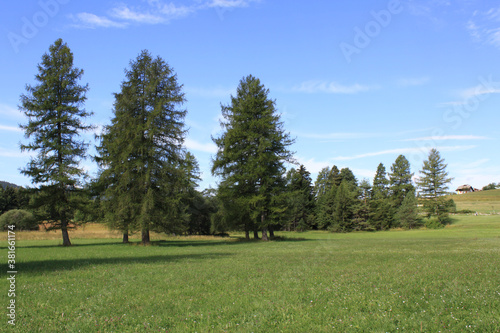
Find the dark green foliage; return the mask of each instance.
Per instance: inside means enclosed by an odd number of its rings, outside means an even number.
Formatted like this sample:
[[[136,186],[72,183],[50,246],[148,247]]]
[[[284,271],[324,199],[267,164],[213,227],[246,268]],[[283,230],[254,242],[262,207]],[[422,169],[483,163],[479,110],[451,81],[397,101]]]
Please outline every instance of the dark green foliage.
[[[389,180],[387,176],[385,167],[381,162],[377,168],[376,174],[373,181],[373,187],[371,193],[372,200],[370,202],[370,207],[369,216],[370,226],[376,230],[385,230],[390,228],[393,224],[393,206],[391,198],[389,196]]]
[[[370,226],[376,230],[387,230],[391,228],[394,224],[394,207],[390,198],[377,198],[370,201],[369,220]]]
[[[85,157],[88,144],[78,139],[81,132],[93,128],[84,124],[83,120],[91,115],[81,107],[86,99],[85,95],[88,90],[88,85],[78,85],[84,71],[73,67],[73,55],[68,46],[59,38],[49,49],[49,53],[43,55],[41,64],[38,65],[38,73],[35,77],[38,84],[34,86],[26,85],[27,94],[21,96],[21,103],[20,108],[28,119],[28,123],[21,126],[30,142],[21,146],[21,151],[32,151],[37,153],[36,157],[32,158],[22,173],[32,178],[32,182],[41,186],[33,191],[37,193],[33,203],[38,215],[49,222],[55,227],[62,230],[64,246],[71,245],[67,231],[68,224],[79,204],[78,200],[74,200],[76,194],[79,190],[79,182],[84,173],[78,163]]]
[[[348,168],[342,168],[339,175],[335,178],[334,176],[334,181],[337,186],[343,181],[345,181],[355,186],[357,186],[357,180],[354,175],[352,171]]]
[[[472,214],[476,213],[475,211],[468,209],[463,209],[461,210],[455,211],[455,214]]]
[[[186,232],[191,235],[195,234],[202,235],[209,235],[211,227],[211,215],[217,211],[217,207],[214,198],[215,194],[210,190],[205,190],[203,193],[196,190],[197,184],[200,179],[200,173],[198,164],[194,156],[188,152],[185,157],[183,165],[183,183],[181,187],[181,203],[187,207],[186,213],[187,217],[186,223]]]
[[[482,188],[483,191],[492,190],[499,188],[500,188],[500,183],[496,184],[495,183],[491,183],[487,185]]]
[[[105,127],[98,150],[100,156],[96,158],[102,168],[99,181],[105,190],[102,197],[107,219],[113,227],[126,233],[130,230],[141,230],[143,244],[149,243],[149,230],[181,233],[185,230],[186,221],[188,217],[185,213],[182,191],[187,191],[186,183],[191,181],[186,174],[185,154],[182,148],[185,133],[184,126],[185,110],[180,108],[185,101],[182,86],[178,84],[176,75],[166,62],[159,57],[153,59],[149,52],[145,50],[135,60],[130,62],[130,68],[125,71],[126,78],[121,85],[121,91],[115,94],[114,115],[111,125]]]
[[[4,181],[0,181],[0,188],[7,189],[5,188],[11,187],[15,189],[18,188],[19,188],[21,187],[17,185],[9,182]]]
[[[31,212],[25,210],[13,209],[15,210],[10,210],[0,215],[0,230],[9,230],[6,228],[10,225],[15,225],[15,231],[30,230],[38,230],[39,228],[37,221],[35,217]]]
[[[29,191],[21,187],[16,187],[9,186],[5,187],[0,187],[0,215],[5,212],[9,210],[16,209],[24,209],[28,208],[29,202]]]
[[[218,147],[218,151],[213,161],[212,174],[222,177],[223,189],[220,194],[225,197],[233,197],[235,206],[242,208],[239,218],[255,220],[263,232],[262,239],[267,241],[267,230],[274,222],[268,217],[273,215],[276,210],[283,210],[273,200],[283,189],[284,162],[292,161],[292,153],[286,148],[294,142],[284,130],[275,106],[275,101],[268,98],[269,90],[264,88],[259,79],[250,75],[242,79],[238,87],[236,96],[231,96],[231,104],[221,107],[223,119],[221,125],[225,131],[220,137],[213,139]],[[250,226],[250,222],[244,222],[246,232]]]
[[[355,222],[354,219],[356,215],[356,211],[358,210],[357,192],[348,179],[343,180],[337,190],[335,198],[335,203],[332,215],[333,219],[332,225],[328,228],[335,232],[348,232],[353,230],[355,226]]]
[[[188,208],[189,217],[189,221],[187,229],[187,233],[191,235],[195,234],[200,235],[207,235],[211,234],[211,216],[217,212],[217,207],[215,199],[209,191],[205,190],[205,191],[201,193],[197,191],[194,192]]]
[[[314,226],[314,202],[312,180],[309,173],[302,164],[298,169],[292,169],[287,172],[286,179],[286,188],[285,192],[286,198],[286,213],[287,221],[285,221],[285,226],[286,230],[298,230],[303,231],[309,229]]]
[[[387,178],[386,170],[385,166],[381,163],[380,163],[377,168],[376,174],[373,181],[372,197],[375,199],[383,198],[387,198],[389,193],[389,181]]]
[[[399,155],[395,162],[391,165],[391,172],[389,175],[389,182],[390,186],[389,191],[393,201],[395,207],[399,207],[402,203],[406,195],[411,192],[416,191],[412,183],[412,179],[413,175],[410,170],[410,165],[408,161],[405,156]]]
[[[444,224],[436,217],[425,218],[425,227],[429,229],[440,229],[444,228]]]
[[[334,208],[337,189],[341,182],[340,172],[335,164],[332,168],[325,167],[318,174],[314,187],[314,193],[316,201],[315,215],[316,219],[315,224],[318,229],[328,229],[333,223],[333,210]]]
[[[406,196],[402,204],[398,209],[395,217],[398,222],[400,226],[406,229],[413,229],[417,228],[421,226],[422,222],[419,216],[418,205],[418,201],[416,197],[414,192],[409,192]]]

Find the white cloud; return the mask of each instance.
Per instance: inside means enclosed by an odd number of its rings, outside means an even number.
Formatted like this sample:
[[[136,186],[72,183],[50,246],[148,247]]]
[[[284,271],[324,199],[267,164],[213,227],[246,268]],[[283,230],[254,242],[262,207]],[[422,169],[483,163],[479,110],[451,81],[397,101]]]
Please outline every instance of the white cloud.
[[[108,17],[98,16],[94,14],[83,12],[84,13],[79,13],[75,15],[70,15],[71,19],[77,23],[73,27],[93,29],[97,28],[125,28],[128,24],[125,22],[117,22],[109,19]]]
[[[22,129],[18,127],[2,125],[0,123],[0,130],[5,131],[21,132],[23,131]]]
[[[309,133],[294,131],[292,131],[292,135],[296,136],[300,138],[304,138],[324,140],[342,140],[361,139],[365,139],[369,138],[380,137],[384,134],[372,133],[360,133],[362,132],[356,133],[357,132],[349,133]]]
[[[0,157],[17,158],[30,156],[34,156],[36,154],[32,152],[21,152],[21,150],[19,149],[15,150],[11,150],[5,149],[0,147]]]
[[[24,114],[15,107],[5,104],[0,104],[0,115],[2,115],[2,118],[9,117],[7,118],[20,119],[24,118]]]
[[[403,140],[401,141],[436,141],[455,140],[484,140],[488,139],[488,138],[484,136],[466,135],[445,135],[441,136],[432,136],[416,138]]]
[[[340,94],[354,94],[371,90],[378,89],[378,87],[362,85],[356,83],[351,85],[344,85],[334,82],[316,81],[312,80],[301,83],[299,86],[295,86],[292,90],[296,92],[309,93],[317,93]]]
[[[410,154],[417,153],[419,154],[426,153],[432,148],[422,147],[414,147],[410,148],[400,148],[380,151],[361,154],[350,156],[340,156],[333,158],[333,160],[344,161],[358,159],[383,155],[393,154],[397,155],[404,154]],[[468,145],[466,146],[439,146],[434,148],[441,152],[460,151],[469,150],[478,147],[474,145]]]
[[[472,18],[466,23],[466,28],[474,41],[479,43],[488,44],[500,48],[500,8],[492,8],[487,11],[475,11]]]
[[[494,80],[491,74],[488,78],[480,77],[479,80],[481,83],[473,87],[468,88],[458,91],[457,95],[459,99],[458,101],[454,101],[442,103],[439,104],[440,107],[445,107],[454,106],[452,107],[472,106],[488,98],[489,95],[494,94],[500,94],[500,82]]]
[[[230,9],[247,7],[253,2],[258,2],[261,0],[211,0],[197,1],[192,5],[177,5],[171,2],[167,2],[160,0],[147,0],[145,5],[139,6],[135,5],[133,6],[122,3],[109,11],[109,16],[100,16],[90,13],[80,13],[70,16],[77,24],[72,26],[82,28],[124,28],[130,25],[130,23],[141,24],[165,24],[170,22],[171,20],[185,17],[197,11],[211,9]]]
[[[115,8],[110,12],[112,16],[117,19],[139,23],[155,24],[162,23],[166,20],[166,17],[161,16],[157,14],[153,14],[146,12],[140,12],[129,8],[123,4],[122,6]]]
[[[217,146],[213,143],[212,142],[202,143],[199,142],[188,138],[184,142],[187,149],[190,150],[198,151],[203,152],[215,154],[217,151]]]
[[[248,7],[250,2],[254,2],[253,1],[243,0],[212,0],[209,4],[208,2],[208,7],[212,7],[231,8],[237,8]]]

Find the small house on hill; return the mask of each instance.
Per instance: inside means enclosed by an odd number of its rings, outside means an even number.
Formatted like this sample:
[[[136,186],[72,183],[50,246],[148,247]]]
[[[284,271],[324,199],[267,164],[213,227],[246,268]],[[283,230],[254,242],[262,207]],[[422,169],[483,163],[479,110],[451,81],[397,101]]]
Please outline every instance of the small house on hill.
[[[459,193],[457,194],[462,194],[471,192],[475,192],[478,190],[467,184],[465,185],[459,186],[455,191]]]

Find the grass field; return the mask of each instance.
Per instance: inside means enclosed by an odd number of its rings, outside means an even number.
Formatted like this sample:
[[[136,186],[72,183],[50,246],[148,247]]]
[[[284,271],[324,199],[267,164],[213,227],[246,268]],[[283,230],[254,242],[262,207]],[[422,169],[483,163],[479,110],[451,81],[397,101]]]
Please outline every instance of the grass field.
[[[483,214],[500,214],[500,189],[496,190],[492,190],[476,192],[458,195],[454,195],[450,196],[455,202],[458,210],[471,210]]]
[[[334,234],[323,232],[281,233],[283,240],[268,242],[242,241],[239,234],[232,234],[230,238],[155,236],[153,246],[123,245],[118,236],[95,224],[71,233],[74,246],[69,248],[60,247],[59,232],[56,239],[38,240],[45,232],[17,234],[16,332],[400,332],[500,332],[500,216],[458,216],[453,224],[441,230],[394,231],[371,233]],[[5,270],[2,274],[0,302],[5,310],[9,301]],[[4,314],[2,328],[6,331],[7,319]],[[1,250],[6,253],[5,240]]]

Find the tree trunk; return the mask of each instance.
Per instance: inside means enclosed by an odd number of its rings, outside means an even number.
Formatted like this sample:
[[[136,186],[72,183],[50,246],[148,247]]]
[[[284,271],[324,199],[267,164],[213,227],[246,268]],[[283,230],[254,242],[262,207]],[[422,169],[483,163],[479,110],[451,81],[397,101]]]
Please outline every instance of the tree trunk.
[[[142,232],[142,243],[143,245],[147,245],[150,244],[150,236],[149,229],[143,229]]]
[[[263,228],[262,231],[262,241],[268,241],[269,239],[267,233],[267,228]]]
[[[253,234],[254,232],[254,239],[259,239],[258,231],[257,227],[254,227]]]
[[[265,226],[266,224],[266,215],[264,211],[261,214],[261,225],[263,226],[262,231],[262,239],[263,241],[267,241],[269,240],[267,234],[267,227]]]
[[[128,231],[126,231],[123,233],[123,237],[122,242],[125,243],[129,243],[129,236]]]
[[[245,239],[248,240],[250,239],[249,232],[249,230],[247,229],[245,229]]]
[[[61,221],[61,228],[63,240],[63,246],[71,246],[71,242],[70,241],[67,226],[68,228],[68,223],[66,219],[65,212],[62,212]]]
[[[67,227],[68,226],[63,226],[61,230],[62,230],[63,244],[63,246],[70,246],[72,245],[70,241],[68,232]]]
[[[274,237],[274,231],[272,226],[270,226],[269,229],[269,235],[270,239],[274,239],[275,235]]]

